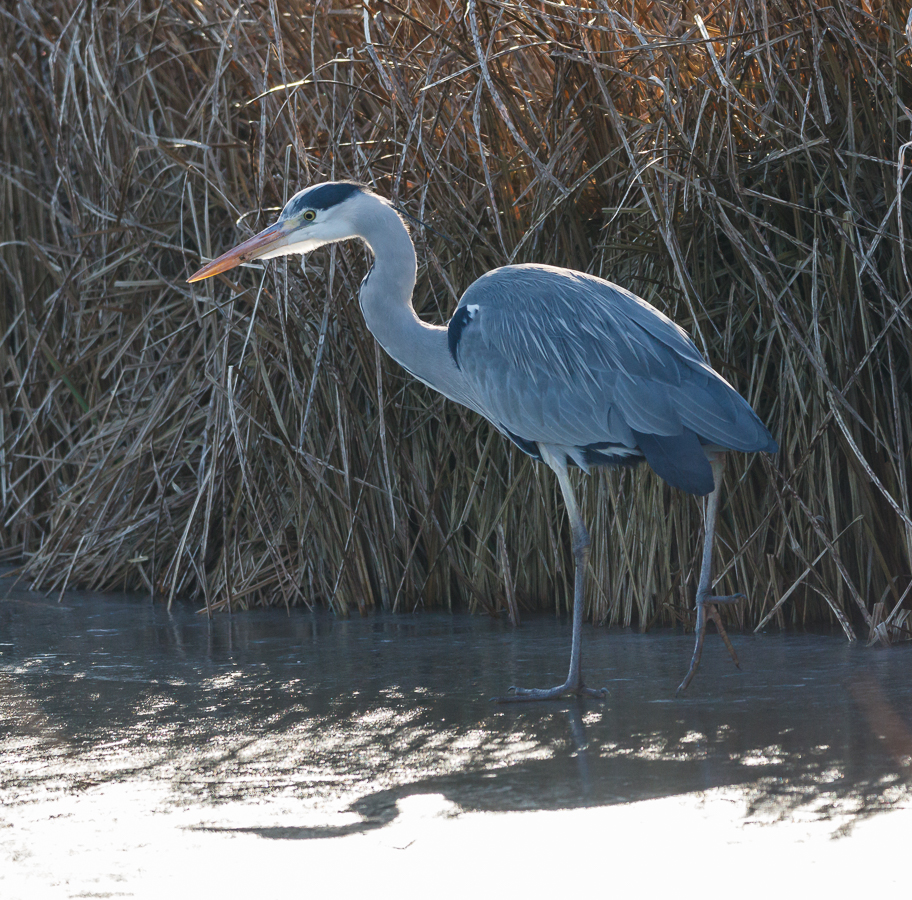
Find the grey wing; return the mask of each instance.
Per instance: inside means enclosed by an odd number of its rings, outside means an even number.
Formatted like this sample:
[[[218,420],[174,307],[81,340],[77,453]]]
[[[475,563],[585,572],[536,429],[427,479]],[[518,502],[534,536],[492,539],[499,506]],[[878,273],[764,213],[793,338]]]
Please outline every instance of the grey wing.
[[[707,365],[686,333],[647,302],[607,281],[570,270],[531,265],[499,268],[478,279],[465,293],[449,326],[450,350],[473,389],[484,415],[528,452],[539,443],[562,451],[580,465],[642,457],[669,483],[695,493],[708,493],[714,485],[703,445],[747,451],[776,449],[770,434],[740,395]]]

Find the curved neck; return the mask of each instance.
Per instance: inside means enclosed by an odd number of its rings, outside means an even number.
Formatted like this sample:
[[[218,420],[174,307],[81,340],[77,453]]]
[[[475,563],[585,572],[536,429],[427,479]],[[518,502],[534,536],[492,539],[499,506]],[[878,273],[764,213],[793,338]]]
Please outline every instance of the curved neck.
[[[375,256],[374,264],[361,286],[359,299],[362,311],[369,329],[381,345],[394,358],[410,369],[407,359],[412,348],[411,333],[415,324],[422,328],[426,327],[417,319],[411,301],[416,280],[417,262],[413,243],[405,226],[396,211],[381,200],[372,198],[368,215],[366,210],[358,217],[359,234]]]
[[[370,214],[359,216],[359,236],[369,247],[375,258],[374,265],[362,283],[359,296],[360,304],[368,328],[385,351],[416,378],[453,400],[477,410],[472,392],[449,352],[446,327],[427,324],[419,319],[412,305],[412,296],[416,280],[417,262],[413,243],[406,227],[394,209],[381,200],[371,204]]]

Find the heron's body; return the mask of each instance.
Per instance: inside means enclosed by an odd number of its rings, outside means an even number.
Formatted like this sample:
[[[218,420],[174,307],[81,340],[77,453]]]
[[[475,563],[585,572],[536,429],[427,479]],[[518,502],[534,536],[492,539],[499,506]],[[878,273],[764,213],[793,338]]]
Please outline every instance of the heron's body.
[[[585,470],[594,465],[626,464],[644,459],[671,485],[700,495],[713,490],[712,470],[703,447],[751,451],[767,448],[771,437],[748,404],[706,364],[687,334],[659,311],[627,291],[602,279],[569,270],[536,265],[499,268],[477,280],[465,293],[448,328],[451,353],[484,407],[478,410],[523,449],[535,455],[538,444],[546,444]]]
[[[776,452],[776,443],[747,402],[706,363],[688,335],[654,307],[619,286],[582,272],[542,265],[506,266],[485,274],[467,289],[447,327],[430,325],[418,319],[411,302],[416,276],[415,248],[400,216],[387,202],[359,184],[330,183],[303,190],[287,204],[278,223],[202,269],[191,280],[208,277],[249,259],[304,252],[331,241],[360,237],[371,248],[376,262],[361,285],[360,304],[368,327],[385,350],[410,373],[445,396],[478,412],[524,451],[548,464],[556,473],[569,508],[577,563],[571,672],[566,684],[551,690],[519,692],[530,699],[583,691],[578,657],[588,538],[567,477],[567,467],[631,464],[644,460],[671,485],[699,495],[713,494],[713,521],[722,450]],[[712,601],[707,588],[713,528],[707,527],[701,601],[721,626]],[[698,662],[704,624],[686,685]]]

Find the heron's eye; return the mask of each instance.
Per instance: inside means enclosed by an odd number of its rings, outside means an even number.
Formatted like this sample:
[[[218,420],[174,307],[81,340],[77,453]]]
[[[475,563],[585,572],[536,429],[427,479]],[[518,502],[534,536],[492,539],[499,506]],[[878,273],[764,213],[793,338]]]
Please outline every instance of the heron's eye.
[[[316,211],[308,209],[304,211],[302,217],[305,221],[312,222],[316,217]]]

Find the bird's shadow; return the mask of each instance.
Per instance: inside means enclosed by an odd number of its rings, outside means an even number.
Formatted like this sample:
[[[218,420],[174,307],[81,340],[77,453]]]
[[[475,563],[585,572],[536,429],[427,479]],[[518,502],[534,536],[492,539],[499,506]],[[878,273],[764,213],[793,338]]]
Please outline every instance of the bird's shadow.
[[[851,748],[820,744],[810,753],[803,742],[790,746],[771,733],[744,746],[742,753],[733,753],[727,740],[691,743],[688,734],[666,735],[666,741],[643,742],[644,734],[631,734],[626,741],[601,742],[599,727],[586,724],[594,704],[570,700],[559,712],[546,705],[548,716],[563,723],[567,740],[551,756],[428,776],[370,792],[350,804],[344,812],[358,817],[343,824],[228,827],[201,826],[199,830],[252,834],[269,839],[292,840],[326,839],[373,832],[395,823],[409,798],[435,794],[445,815],[474,813],[593,808],[706,792],[719,788],[737,788],[744,801],[744,818],[761,817],[765,821],[786,820],[798,809],[815,807],[818,818],[840,818],[844,827],[892,807],[884,798],[898,790],[907,796],[912,785],[909,762],[912,757],[912,730],[890,710],[893,746],[886,748],[873,765],[869,755],[864,764],[856,766]],[[884,698],[875,681],[855,690],[859,712],[883,716]],[[819,803],[824,792],[828,802]]]

